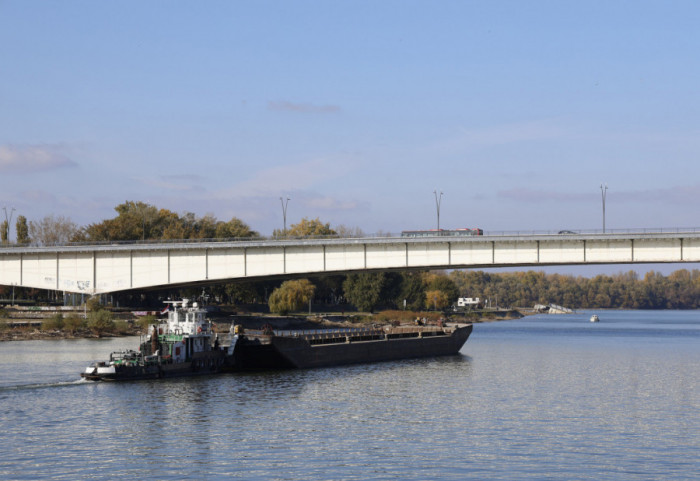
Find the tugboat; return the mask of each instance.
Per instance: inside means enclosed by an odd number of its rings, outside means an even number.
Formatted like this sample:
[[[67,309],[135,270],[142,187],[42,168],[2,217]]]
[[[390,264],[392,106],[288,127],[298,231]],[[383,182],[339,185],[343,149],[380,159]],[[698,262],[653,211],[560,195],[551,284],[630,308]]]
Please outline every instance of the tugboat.
[[[211,322],[205,317],[206,311],[198,306],[195,301],[190,308],[188,298],[180,301],[168,301],[168,318],[161,323],[151,326],[145,341],[140,343],[139,351],[129,350],[113,352],[109,360],[96,362],[86,368],[80,377],[92,381],[116,381],[200,375],[220,372],[226,360],[228,353],[219,348],[218,334],[214,333]]]

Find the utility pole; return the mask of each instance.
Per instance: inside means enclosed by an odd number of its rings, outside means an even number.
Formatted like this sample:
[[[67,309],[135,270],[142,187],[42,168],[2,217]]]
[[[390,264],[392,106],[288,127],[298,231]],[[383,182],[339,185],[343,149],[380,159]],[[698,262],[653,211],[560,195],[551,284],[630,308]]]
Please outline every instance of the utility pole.
[[[600,186],[602,198],[602,213],[603,229],[603,233],[607,232],[606,231],[605,216],[605,210],[606,196],[608,187],[607,184],[601,184]]]
[[[282,197],[280,197],[281,205],[282,203],[283,221],[283,233],[286,234],[286,224],[287,206],[290,199],[290,198],[287,197],[285,201]]]
[[[442,190],[439,193],[439,198],[438,195],[437,190],[434,191],[437,211],[437,228],[438,232],[440,229],[440,211],[441,201],[443,194]]]

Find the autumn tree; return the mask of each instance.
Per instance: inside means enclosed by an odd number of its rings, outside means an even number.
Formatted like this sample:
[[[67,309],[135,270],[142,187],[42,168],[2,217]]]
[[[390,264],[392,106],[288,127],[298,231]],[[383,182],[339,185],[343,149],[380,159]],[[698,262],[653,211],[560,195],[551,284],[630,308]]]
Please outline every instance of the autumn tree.
[[[58,245],[72,241],[78,232],[78,227],[69,217],[49,215],[38,221],[29,223],[29,235],[33,242],[39,245],[45,246]]]
[[[258,236],[257,232],[251,230],[248,225],[235,217],[227,222],[219,221],[211,214],[206,214],[202,218],[191,212],[186,212],[180,215],[167,209],[159,209],[152,205],[141,202],[128,201],[115,207],[116,217],[92,224],[83,229],[81,241],[150,240],[203,239]]]
[[[7,244],[9,241],[9,225],[7,221],[8,220],[6,220],[1,223],[0,224],[0,240],[3,244]]]
[[[423,280],[426,292],[429,291],[437,291],[442,292],[447,300],[446,306],[456,301],[459,296],[459,292],[455,283],[449,276],[442,272],[430,272],[425,274],[424,275]],[[433,304],[427,303],[428,307]]]
[[[292,280],[283,282],[281,286],[273,291],[269,299],[270,311],[285,315],[290,312],[297,311],[303,308],[312,299],[315,287],[308,279],[302,279],[298,280]]]
[[[22,245],[30,243],[29,229],[26,217],[22,215],[17,217],[16,226],[16,243]]]
[[[444,291],[440,290],[430,290],[425,293],[426,296],[425,303],[427,307],[432,308],[436,310],[441,310],[446,308],[450,303],[447,295]]]
[[[276,237],[284,236],[295,237],[322,236],[328,236],[337,235],[336,231],[330,228],[330,223],[323,224],[318,218],[311,220],[307,218],[303,218],[299,223],[291,225],[289,229],[285,232],[276,229],[272,234]]]
[[[215,237],[218,238],[241,238],[258,237],[259,233],[253,230],[243,221],[235,217],[227,222],[220,221],[216,224]]]

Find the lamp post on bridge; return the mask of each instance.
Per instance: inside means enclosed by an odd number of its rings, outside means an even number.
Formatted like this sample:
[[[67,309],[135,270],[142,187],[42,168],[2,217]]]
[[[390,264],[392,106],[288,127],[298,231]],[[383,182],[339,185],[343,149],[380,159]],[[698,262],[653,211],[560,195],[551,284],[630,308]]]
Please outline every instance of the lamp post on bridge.
[[[441,201],[443,194],[442,190],[439,193],[439,198],[438,195],[437,190],[434,191],[437,213],[437,228],[438,232],[440,229],[440,211]]]
[[[280,197],[281,205],[282,205],[283,219],[283,232],[286,236],[286,221],[287,209],[288,201],[291,199],[287,197],[285,201],[282,197]]]
[[[607,184],[601,184],[600,186],[602,198],[602,211],[603,229],[603,233],[607,232],[606,231],[605,218],[605,210],[606,196],[608,187]]]

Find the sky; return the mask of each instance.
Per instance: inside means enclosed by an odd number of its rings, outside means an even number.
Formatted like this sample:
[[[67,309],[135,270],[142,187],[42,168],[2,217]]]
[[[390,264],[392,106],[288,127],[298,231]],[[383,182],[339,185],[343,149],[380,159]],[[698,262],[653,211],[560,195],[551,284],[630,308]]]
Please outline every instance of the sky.
[[[440,228],[478,227],[486,231],[550,231],[603,228],[601,184],[607,185],[605,226],[609,229],[696,227],[700,194],[700,33],[700,3],[692,1],[507,1],[351,0],[152,1],[0,0],[0,207],[35,222],[48,215],[64,216],[83,226],[116,216],[114,207],[130,199],[181,213],[212,214],[221,221],[237,217],[264,236],[283,226],[282,198],[287,199],[287,226],[306,218],[362,230],[368,234],[437,227],[436,193],[440,194]]]

